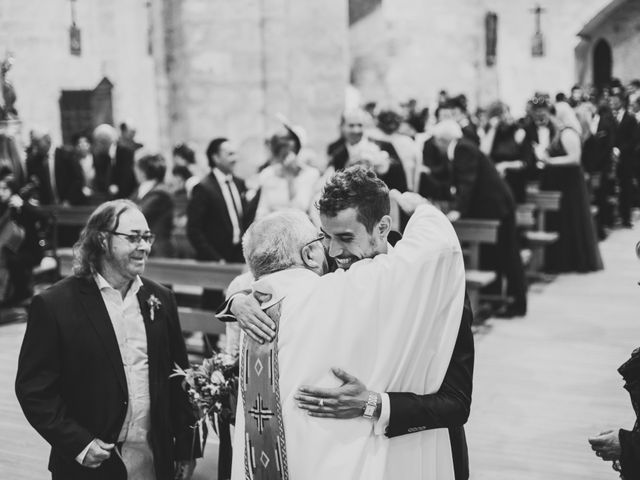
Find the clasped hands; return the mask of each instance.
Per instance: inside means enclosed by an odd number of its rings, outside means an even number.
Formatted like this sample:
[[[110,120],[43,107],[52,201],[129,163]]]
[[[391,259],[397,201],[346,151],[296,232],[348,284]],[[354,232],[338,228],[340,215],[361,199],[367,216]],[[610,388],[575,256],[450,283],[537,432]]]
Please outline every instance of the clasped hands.
[[[608,430],[588,439],[589,442],[596,455],[606,461],[615,461],[620,459],[621,453],[621,448],[618,431]]]

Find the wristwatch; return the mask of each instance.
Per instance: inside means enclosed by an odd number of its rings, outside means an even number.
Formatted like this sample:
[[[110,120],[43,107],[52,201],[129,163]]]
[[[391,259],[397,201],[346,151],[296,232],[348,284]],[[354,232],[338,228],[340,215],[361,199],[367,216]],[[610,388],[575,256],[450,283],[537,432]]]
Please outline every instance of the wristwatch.
[[[370,392],[366,405],[364,409],[363,417],[367,419],[372,419],[375,413],[377,406],[377,394],[374,392]]]

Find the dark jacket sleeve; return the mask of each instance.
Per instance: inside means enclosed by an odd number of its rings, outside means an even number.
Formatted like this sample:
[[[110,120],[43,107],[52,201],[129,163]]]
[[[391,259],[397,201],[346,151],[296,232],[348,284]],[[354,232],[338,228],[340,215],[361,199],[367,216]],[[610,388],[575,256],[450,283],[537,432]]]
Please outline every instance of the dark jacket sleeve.
[[[470,208],[472,199],[476,184],[479,164],[477,155],[471,149],[459,144],[456,148],[456,155],[453,162],[454,178],[454,184],[456,188],[455,203],[455,210],[459,211],[462,217],[466,216]]]
[[[207,193],[202,185],[198,184],[194,188],[192,192],[192,196],[187,207],[187,235],[189,240],[194,248],[199,259],[206,260],[219,260],[223,257],[213,246],[208,240],[204,232],[205,223],[210,215],[208,215],[208,210],[210,203]]]
[[[173,376],[170,380],[171,409],[172,413],[171,418],[174,435],[174,460],[188,460],[202,456],[199,432],[193,428],[197,421],[186,393],[182,386],[182,378]],[[169,296],[171,308],[171,314],[169,320],[169,335],[171,359],[174,364],[186,369],[189,365],[186,349],[179,321],[177,306],[174,294],[170,291]]]
[[[440,390],[434,394],[421,395],[405,392],[400,393],[388,392],[390,400],[390,417],[386,435],[392,437],[429,429],[448,428],[461,426],[465,424],[468,418],[470,411],[472,392],[472,383],[474,363],[474,343],[471,327],[473,320],[473,315],[468,298],[465,297],[465,301],[460,328],[449,365]]]
[[[640,431],[637,430],[631,431],[620,429],[619,433],[619,437],[621,448],[621,456],[620,461],[622,469],[621,472],[624,478],[633,479],[640,478]]]
[[[51,315],[50,311],[41,296],[34,296],[29,310],[27,326],[19,357],[15,388],[17,398],[28,421],[53,448],[66,454],[69,459],[73,459],[95,438],[89,431],[67,416],[65,403],[60,390],[62,384],[60,359],[65,354],[58,349],[61,343],[56,319]]]

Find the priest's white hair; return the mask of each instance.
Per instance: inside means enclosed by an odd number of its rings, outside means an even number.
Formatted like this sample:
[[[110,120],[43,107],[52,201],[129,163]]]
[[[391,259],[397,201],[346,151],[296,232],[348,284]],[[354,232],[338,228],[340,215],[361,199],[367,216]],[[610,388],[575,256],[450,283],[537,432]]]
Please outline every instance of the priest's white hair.
[[[447,141],[456,140],[462,138],[462,130],[459,124],[455,120],[447,119],[440,122],[433,126],[432,130],[432,134],[435,138]]]
[[[254,222],[249,228],[243,237],[243,251],[245,259],[255,279],[268,274],[287,269],[293,266],[303,266],[300,250],[305,244],[317,238],[318,233],[317,229],[305,214],[297,210],[282,210],[268,215]]]

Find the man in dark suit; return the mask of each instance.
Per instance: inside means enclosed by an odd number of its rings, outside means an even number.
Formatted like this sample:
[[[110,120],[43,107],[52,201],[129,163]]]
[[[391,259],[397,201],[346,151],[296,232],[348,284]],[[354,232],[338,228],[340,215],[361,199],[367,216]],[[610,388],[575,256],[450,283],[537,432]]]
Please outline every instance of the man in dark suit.
[[[370,139],[364,134],[365,120],[367,113],[359,109],[346,111],[342,114],[340,127],[342,134],[341,138],[329,145],[327,151],[329,158],[329,165],[340,171],[350,165],[364,162],[373,167],[379,177],[389,188],[403,192],[407,190],[407,180],[405,172],[396,150],[390,142]],[[388,160],[382,165],[377,165],[376,159],[371,157],[375,156],[378,150],[384,152],[388,155]]]
[[[134,170],[134,150],[124,145],[117,144],[117,136],[116,131],[111,125],[103,124],[95,128],[93,135],[93,153],[95,172],[94,188],[97,194],[101,194],[105,199],[114,198],[130,198],[137,186]]]
[[[616,124],[614,146],[613,150],[614,156],[618,158],[617,173],[619,184],[619,213],[624,227],[631,227],[631,211],[634,194],[634,181],[636,166],[635,150],[638,142],[637,129],[637,123],[634,116],[627,111],[627,96],[620,87],[614,87],[609,98],[610,105]]]
[[[613,167],[613,149],[617,125],[608,105],[602,105],[591,120],[590,125],[590,134],[584,143],[581,160],[584,170],[591,175],[592,180],[591,185],[594,189],[594,203],[598,207],[597,226],[599,238],[603,240],[606,236],[605,228],[611,228],[614,223],[614,212],[609,198],[615,193],[615,173]],[[597,185],[593,180],[598,179]]]
[[[452,175],[452,183],[456,190],[453,209],[448,215],[451,221],[461,218],[494,219],[500,221],[497,244],[484,246],[481,256],[481,268],[490,268],[498,273],[499,278],[505,276],[507,283],[507,293],[514,301],[501,313],[505,316],[525,315],[527,307],[527,289],[523,265],[520,255],[515,218],[515,202],[508,186],[500,176],[494,164],[470,141],[464,138],[458,124],[451,120],[445,120],[436,125],[433,130],[436,143],[441,152],[447,156],[451,163]]]
[[[33,298],[29,312],[29,318],[19,358],[16,382],[16,394],[27,419],[52,447],[49,464],[53,480],[124,480],[128,478],[143,480],[167,480],[190,477],[201,449],[193,427],[195,419],[179,378],[169,378],[176,366],[189,367],[173,293],[159,284],[141,277],[153,238],[143,215],[131,201],[118,200],[102,204],[90,217],[80,239],[74,274]],[[176,469],[182,473],[174,478]]]
[[[227,138],[216,138],[209,143],[206,154],[212,171],[194,187],[187,209],[187,235],[196,252],[196,259],[201,260],[235,262],[244,262],[241,245],[241,238],[246,226],[252,219],[247,211],[246,188],[244,181],[233,174],[237,160],[235,148]]]

